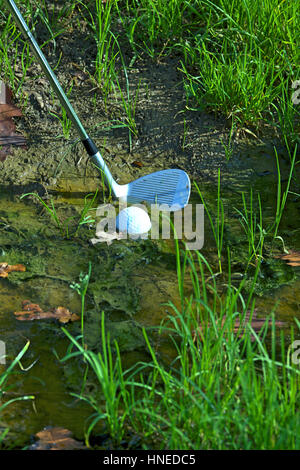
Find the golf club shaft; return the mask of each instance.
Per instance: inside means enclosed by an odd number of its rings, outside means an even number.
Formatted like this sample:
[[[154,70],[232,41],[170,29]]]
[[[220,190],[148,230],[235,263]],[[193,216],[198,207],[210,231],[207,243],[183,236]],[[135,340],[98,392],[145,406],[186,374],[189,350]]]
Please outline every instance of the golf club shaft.
[[[97,147],[88,135],[63,90],[44,55],[23,18],[14,1],[12,0],[6,0],[7,5],[9,10],[13,16],[16,23],[25,37],[28,41],[32,51],[41,66],[61,104],[66,111],[68,116],[75,127],[89,155],[96,166],[102,170],[106,178],[108,184],[115,194],[114,188],[117,184],[114,180]]]
[[[55,75],[51,69],[44,55],[38,45],[30,30],[26,24],[21,14],[13,0],[6,0],[10,11],[13,16],[15,21],[22,32],[24,36],[28,41],[32,51],[37,59],[49,81],[53,89],[58,96],[61,103],[78,132],[82,140],[87,139],[88,136],[68,99],[58,81]]]

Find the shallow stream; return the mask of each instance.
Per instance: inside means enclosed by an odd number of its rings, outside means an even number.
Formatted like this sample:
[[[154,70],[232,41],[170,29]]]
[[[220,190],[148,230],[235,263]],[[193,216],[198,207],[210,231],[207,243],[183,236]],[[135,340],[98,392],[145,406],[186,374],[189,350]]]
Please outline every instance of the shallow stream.
[[[8,278],[0,278],[0,339],[5,342],[8,360],[13,359],[29,339],[30,347],[22,362],[24,369],[11,379],[17,385],[9,394],[10,398],[24,394],[34,394],[35,401],[18,402],[6,409],[0,425],[10,428],[9,436],[16,447],[28,445],[33,435],[45,426],[60,426],[70,429],[78,439],[83,439],[85,422],[92,410],[83,403],[70,396],[70,392],[79,391],[84,371],[77,361],[60,363],[53,350],[61,357],[65,354],[69,343],[58,321],[46,320],[19,321],[13,313],[20,311],[22,301],[28,299],[46,311],[58,306],[65,307],[80,315],[81,306],[80,297],[70,286],[71,282],[77,281],[81,272],[87,273],[89,260],[93,266],[85,309],[85,333],[88,346],[94,350],[101,348],[100,333],[101,310],[105,312],[106,327],[113,339],[117,339],[121,350],[125,368],[140,360],[147,360],[147,350],[142,332],[142,326],[148,328],[159,325],[162,319],[173,310],[165,305],[168,300],[179,306],[174,248],[173,241],[129,240],[115,241],[110,245],[100,243],[93,245],[89,240],[95,236],[95,226],[82,226],[76,236],[67,237],[61,233],[42,206],[32,199],[22,198],[4,189],[0,197],[0,262],[26,265],[26,271],[9,273]],[[300,290],[299,267],[292,267],[278,259],[266,259],[258,284],[256,306],[261,316],[267,316],[277,303],[276,318],[292,325],[295,316],[300,320]],[[230,246],[232,253],[232,268],[237,279],[241,275],[247,246],[235,208],[241,208],[241,191],[247,192],[247,184],[239,182],[238,189],[236,185],[222,187],[225,217],[224,245]],[[299,212],[300,207],[299,198],[295,196],[287,204],[279,234],[287,246],[296,249],[300,247]],[[58,193],[52,197],[58,214],[64,220],[76,221],[84,202],[84,194],[68,193]],[[276,188],[274,174],[266,172],[256,180],[252,188],[260,193],[266,219],[273,217],[276,200]],[[205,221],[205,240],[202,252],[217,266],[215,243],[206,216]],[[202,182],[201,189],[206,200],[214,207],[216,203],[216,184]],[[172,357],[173,351],[169,342],[165,340],[158,347],[159,353],[166,362]],[[73,336],[80,334],[80,321],[64,325]],[[192,202],[200,202],[197,192],[193,189]]]

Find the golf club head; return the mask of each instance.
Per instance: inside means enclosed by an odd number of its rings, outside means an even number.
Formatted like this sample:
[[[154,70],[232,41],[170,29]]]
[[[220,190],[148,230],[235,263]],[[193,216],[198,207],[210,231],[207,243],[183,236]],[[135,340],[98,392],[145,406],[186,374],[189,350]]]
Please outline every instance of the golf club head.
[[[189,177],[183,170],[177,169],[169,169],[156,172],[142,177],[124,186],[127,186],[126,197],[127,202],[134,203],[142,203],[144,202],[150,204],[165,205],[164,210],[174,211],[179,210],[187,205],[190,195],[191,186]]]

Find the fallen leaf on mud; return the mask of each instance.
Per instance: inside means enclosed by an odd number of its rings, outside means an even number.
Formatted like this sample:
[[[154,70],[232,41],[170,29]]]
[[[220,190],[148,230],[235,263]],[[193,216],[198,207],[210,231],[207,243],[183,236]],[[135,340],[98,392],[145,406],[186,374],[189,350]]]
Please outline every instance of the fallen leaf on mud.
[[[60,427],[52,427],[48,426],[50,427],[46,427],[41,431],[34,435],[39,440],[28,448],[30,450],[82,450],[87,448],[80,442],[72,438],[72,432],[67,429]]]
[[[21,111],[17,107],[12,104],[12,94],[9,88],[0,80],[0,161],[4,161],[9,154],[11,150],[11,145],[20,146],[25,146],[26,142],[24,137],[16,133],[16,127],[13,121],[12,117],[22,116]]]
[[[144,166],[143,165],[140,161],[133,161],[131,164],[132,166],[140,168]]]
[[[239,339],[244,335],[247,325],[251,326],[255,333],[259,333],[265,324],[266,322],[266,318],[259,318],[257,315],[257,311],[255,308],[253,312],[251,319],[250,316],[250,311],[246,312],[245,316],[241,323],[240,318],[236,318],[233,327],[233,333],[238,335]],[[201,334],[198,333],[204,333],[204,328],[200,325],[197,332],[194,332],[194,339],[196,339],[196,333],[199,340],[201,340]],[[275,320],[275,326],[283,326],[286,324],[281,321]],[[225,317],[223,317],[221,321],[221,326],[223,326],[225,321]],[[255,339],[254,335],[250,334],[251,341],[254,341]],[[215,322],[218,324],[219,319]],[[210,325],[208,322],[208,328]]]
[[[20,272],[24,272],[26,271],[26,267],[25,266],[21,264],[13,265],[7,265],[9,264],[5,262],[1,262],[0,265],[0,277],[5,278],[9,275],[7,274],[14,271]]]
[[[275,258],[278,258],[283,260],[287,262],[288,265],[293,266],[300,266],[300,251],[295,251],[291,250],[288,254],[286,254],[275,256]]]
[[[28,321],[44,319],[54,319],[58,320],[62,323],[74,322],[80,319],[78,315],[71,312],[66,308],[60,306],[51,310],[52,311],[44,312],[38,304],[34,304],[27,300],[23,300],[22,303],[22,311],[14,312],[14,314],[18,320],[23,321]]]

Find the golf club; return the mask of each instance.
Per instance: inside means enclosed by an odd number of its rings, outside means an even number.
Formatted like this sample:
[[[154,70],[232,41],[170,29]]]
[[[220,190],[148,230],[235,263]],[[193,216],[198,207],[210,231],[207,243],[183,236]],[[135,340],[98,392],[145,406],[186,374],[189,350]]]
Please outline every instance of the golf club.
[[[84,146],[93,163],[102,171],[105,177],[106,183],[112,191],[114,197],[126,202],[135,203],[143,203],[164,205],[164,210],[175,211],[185,207],[189,199],[191,186],[189,177],[183,170],[177,169],[169,169],[160,171],[141,177],[131,183],[119,185],[114,179],[95,144],[87,133],[75,112],[41,50],[13,0],[6,0],[7,5],[16,23],[29,43],[31,49],[41,66],[60,102],[77,131]]]

